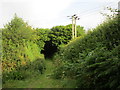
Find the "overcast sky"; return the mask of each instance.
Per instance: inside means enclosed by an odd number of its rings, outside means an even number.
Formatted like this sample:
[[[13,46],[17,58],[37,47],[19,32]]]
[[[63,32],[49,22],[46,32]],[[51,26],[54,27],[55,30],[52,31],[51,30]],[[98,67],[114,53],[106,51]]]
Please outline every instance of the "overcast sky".
[[[100,13],[100,12],[104,12],[104,7],[109,7],[118,8],[118,4],[117,4],[119,0],[0,0],[0,28],[1,28],[12,19],[15,13],[16,13],[18,17],[20,17],[24,19],[24,21],[28,22],[28,24],[35,28],[50,28],[57,25],[64,25],[71,24],[71,20],[66,16],[73,16],[71,15],[76,14],[81,18],[79,19],[81,20],[77,21],[77,25],[79,25],[85,27],[85,29],[93,28],[97,26],[99,24],[104,20],[104,18]]]

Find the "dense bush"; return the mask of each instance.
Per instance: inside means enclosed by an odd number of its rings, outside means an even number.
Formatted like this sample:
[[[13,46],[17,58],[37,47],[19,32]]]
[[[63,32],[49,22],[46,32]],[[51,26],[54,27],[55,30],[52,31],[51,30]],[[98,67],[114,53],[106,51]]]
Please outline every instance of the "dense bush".
[[[44,54],[49,57],[50,56],[51,56],[57,51],[58,51],[62,44],[63,45],[64,45],[68,43],[72,38],[72,26],[70,23],[69,25],[63,26],[58,26],[52,27],[50,32],[49,33],[48,37],[50,40],[46,42],[45,41]],[[77,36],[81,36],[85,34],[85,31],[83,27],[79,26],[77,26]]]
[[[38,40],[36,41],[38,46],[39,46],[40,50],[40,53],[43,49],[44,51],[45,42],[49,41],[50,39],[48,36],[51,31],[50,29],[37,28],[36,31],[37,36],[39,36]]]
[[[38,75],[42,74],[43,73],[45,69],[45,65],[44,60],[40,59],[38,59],[32,62],[29,62],[28,64],[17,68],[13,71],[9,72],[11,73],[5,72],[3,72],[3,80],[2,80],[4,84],[6,82],[4,81],[11,80],[24,80],[28,78],[33,78],[37,76]]]
[[[103,23],[93,30],[93,32],[89,33],[83,37],[81,37],[76,40],[71,42],[63,48],[57,53],[60,55],[56,55],[56,62],[60,61],[59,62],[60,64],[58,65],[56,70],[54,73],[54,74],[56,78],[67,77],[71,77],[77,79],[78,83],[78,87],[85,88],[97,88],[95,89],[102,88],[120,88],[120,75],[119,77],[120,71],[119,72],[120,66],[120,32],[119,30],[120,26],[119,21],[120,19],[116,16],[117,17],[107,20]]]
[[[28,66],[29,69],[29,63],[33,63],[37,62],[35,60],[39,59],[41,54],[40,53],[41,47],[40,49],[37,43],[37,40],[41,37],[37,35],[35,30],[26,23],[20,18],[18,18],[15,14],[15,17],[6,25],[5,26],[2,30],[2,44],[3,48],[2,59],[2,70],[4,74],[3,79],[6,80],[8,79],[4,79],[7,77],[9,80],[9,78],[16,79],[23,79],[24,77],[24,73],[23,73],[19,71],[23,71],[18,67],[24,67]],[[43,63],[39,63],[42,62],[43,62],[43,60],[39,60],[38,64],[35,65],[31,65],[34,67],[31,68],[37,67],[42,68],[38,70],[42,70],[39,72],[42,72],[44,67]],[[19,69],[21,70],[18,70]]]
[[[69,25],[63,26],[56,26],[52,28],[51,27],[51,31],[49,35],[49,36],[52,42],[52,44],[56,44],[54,45],[58,46],[62,44],[66,44],[71,40],[72,36],[72,26],[70,23]],[[86,33],[85,32],[85,31],[83,27],[77,26],[77,33],[78,31],[77,36],[81,36]]]
[[[118,46],[117,47],[110,51],[108,50],[104,47],[95,49],[91,55],[90,55],[85,58],[85,61],[83,65],[84,65],[83,67],[79,66],[82,68],[84,68],[82,74],[81,73],[82,72],[79,72],[80,74],[77,76],[78,80],[78,86],[80,87],[84,87],[93,88],[91,87],[98,88],[120,88],[120,75],[119,77],[120,71],[119,72],[120,66],[120,61],[119,63],[120,57],[120,45]],[[78,69],[78,71],[81,71],[83,69]],[[84,82],[81,82],[82,81]]]

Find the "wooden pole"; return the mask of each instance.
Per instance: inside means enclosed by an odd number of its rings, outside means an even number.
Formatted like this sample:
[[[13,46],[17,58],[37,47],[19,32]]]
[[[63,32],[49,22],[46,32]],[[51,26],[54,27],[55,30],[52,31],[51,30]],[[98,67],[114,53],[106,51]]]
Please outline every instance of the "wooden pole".
[[[73,18],[69,18],[72,19],[72,39],[76,38],[77,36],[76,24],[76,20],[79,20],[81,18],[78,18],[78,15],[77,17],[75,13],[72,17]],[[66,16],[69,17],[71,16]]]
[[[75,36],[74,35],[74,17],[72,15],[72,38],[73,40]]]
[[[118,15],[120,15],[120,0],[118,3]]]
[[[77,33],[76,26],[76,17],[75,19],[75,39],[77,37]]]

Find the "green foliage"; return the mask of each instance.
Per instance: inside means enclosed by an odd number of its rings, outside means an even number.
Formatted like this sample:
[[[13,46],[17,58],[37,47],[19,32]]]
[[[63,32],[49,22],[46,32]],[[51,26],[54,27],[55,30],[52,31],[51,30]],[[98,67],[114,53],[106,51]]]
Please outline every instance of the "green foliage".
[[[71,30],[70,25],[68,26],[64,27],[66,26],[56,26],[52,28],[49,36],[52,42],[52,44],[53,44],[57,46],[61,44],[66,44],[71,38]]]
[[[11,80],[24,80],[28,78],[33,78],[40,74],[42,74],[44,72],[45,68],[44,60],[40,59],[38,59],[32,62],[29,62],[27,65],[16,68],[17,69],[9,73],[7,72],[3,72],[3,80],[2,80],[4,84],[6,82],[4,81]],[[34,72],[34,77],[33,75]]]
[[[54,45],[58,46],[62,44],[66,44],[71,40],[72,36],[72,26],[70,23],[69,25],[63,26],[56,26],[52,28],[49,36],[53,44],[56,44]],[[85,29],[84,31],[83,27],[77,26],[77,30],[78,34],[77,36],[81,36],[85,34]]]
[[[2,64],[2,68],[4,75],[3,79],[5,80],[14,79],[23,79],[27,77],[27,76],[24,75],[25,73],[26,72],[22,72],[21,68],[24,67],[30,68],[30,63],[40,58],[40,49],[36,43],[39,38],[39,36],[37,35],[35,30],[33,29],[26,23],[20,18],[18,18],[15,14],[15,16],[11,21],[11,22],[6,25],[2,30],[2,43],[3,49]],[[34,70],[41,70],[42,73],[44,66],[45,65],[41,65],[43,64],[42,61],[35,61],[37,62],[36,65],[31,65]],[[24,69],[22,70],[24,71]],[[37,69],[34,69],[35,68]]]
[[[85,35],[85,32],[84,27],[82,27],[79,25],[78,24],[76,30],[77,28],[77,37],[79,37]]]
[[[30,42],[26,42],[26,46],[28,47],[25,48],[25,52],[28,57],[30,60],[31,61],[33,61],[37,59],[35,58],[40,58],[40,49],[36,43]]]
[[[84,88],[93,88],[93,87],[97,89],[102,88],[120,88],[120,75],[119,77],[120,71],[119,72],[120,66],[120,43],[120,32],[119,30],[120,26],[119,21],[120,19],[116,16],[115,18],[107,20],[107,21],[100,25],[91,32],[84,36],[79,38],[74,41],[71,41],[69,44],[62,48],[61,49],[58,53],[60,55],[56,55],[55,61],[60,63],[60,65],[56,66],[56,70],[54,74],[56,78],[69,77],[77,79],[78,85],[77,87]],[[56,58],[57,58],[60,60],[57,59]]]
[[[58,51],[60,48],[61,47],[68,43],[71,39],[72,37],[72,26],[71,24],[64,26],[56,26],[50,29],[52,30],[50,31],[48,37],[51,39],[49,41],[45,42],[45,46],[44,49],[45,49],[44,52],[46,53],[44,53],[46,57],[52,57],[56,51]],[[77,26],[78,37],[79,36],[83,36],[85,33],[85,31],[83,27]]]
[[[39,37],[38,41],[37,39],[37,44],[41,50],[39,51],[44,50],[44,48],[45,42],[50,40],[50,38],[48,36],[50,32],[50,29],[44,29],[42,28],[38,29],[37,27],[36,32],[36,33]]]
[[[110,51],[109,51],[105,48],[104,47],[98,48],[95,49],[91,54],[86,57],[85,58],[84,64],[81,64],[84,66],[78,66],[81,67],[77,70],[79,71],[77,77],[78,81],[78,85],[79,87],[83,87],[92,88],[92,87],[97,88],[118,88],[119,86],[119,82],[120,84],[119,79],[120,79],[119,74],[120,74],[119,70],[120,66],[118,54],[114,54],[119,52],[118,47],[119,49],[119,46],[114,49]],[[81,71],[82,69],[82,73]]]
[[[2,66],[3,72],[3,82],[5,83],[6,81],[13,80],[25,80],[26,78],[33,77],[32,73],[37,73],[33,75],[35,75],[42,74],[45,68],[44,60],[40,59],[41,58],[40,53],[45,49],[45,45],[47,45],[51,48],[52,46],[52,49],[48,49],[50,50],[50,52],[55,50],[62,46],[63,45],[68,43],[71,39],[71,31],[72,31],[71,27],[72,27],[71,25],[63,26],[58,26],[54,27],[50,30],[51,29],[47,29],[39,28],[35,29],[30,26],[26,23],[20,18],[19,18],[15,15],[13,19],[2,29],[0,29],[0,32],[2,32],[3,38],[2,46],[3,46]],[[84,32],[83,27],[78,26],[77,28],[78,30],[78,36],[80,36],[85,33]]]

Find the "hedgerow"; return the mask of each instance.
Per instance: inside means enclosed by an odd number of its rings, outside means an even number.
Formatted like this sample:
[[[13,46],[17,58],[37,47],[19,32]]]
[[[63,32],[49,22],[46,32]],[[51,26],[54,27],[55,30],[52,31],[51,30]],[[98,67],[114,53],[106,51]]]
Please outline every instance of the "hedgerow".
[[[77,80],[77,87],[84,88],[97,88],[95,89],[104,88],[120,88],[120,75],[119,77],[120,71],[120,30],[119,31],[120,26],[119,22],[120,18],[117,16],[113,18],[108,20],[107,20],[103,23],[94,29],[93,32],[89,33],[83,37],[76,40],[70,43],[61,49],[55,57],[56,61],[60,63],[54,72],[54,76],[57,78],[63,78],[68,77],[73,78]]]
[[[37,62],[39,63],[35,65],[31,64],[31,69],[33,68],[37,68],[34,70],[38,70],[38,66],[41,73],[42,72],[43,72],[45,66],[43,65],[44,60],[39,56],[41,55],[40,52],[41,48],[38,46],[37,41],[39,38],[39,36],[37,35],[35,30],[21,19],[22,18],[18,18],[15,14],[15,17],[7,24],[6,24],[2,30],[2,52],[2,69],[3,77],[3,81],[6,81],[10,79],[21,79],[25,78],[25,73],[22,72],[25,71],[24,68],[21,69],[20,67],[26,67],[26,65],[29,69],[30,65],[28,64],[35,62],[33,63]],[[38,60],[40,61],[35,61]]]

